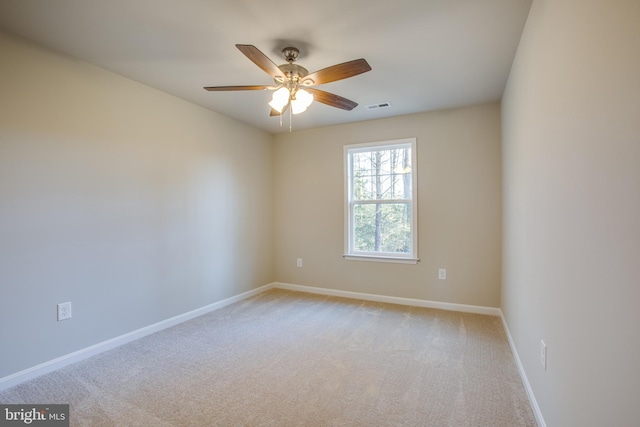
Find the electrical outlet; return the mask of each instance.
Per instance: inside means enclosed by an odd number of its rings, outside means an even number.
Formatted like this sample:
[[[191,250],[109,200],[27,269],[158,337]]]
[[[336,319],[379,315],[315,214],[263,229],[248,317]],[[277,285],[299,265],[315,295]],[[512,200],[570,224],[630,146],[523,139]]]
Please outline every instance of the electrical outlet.
[[[63,303],[57,304],[57,320],[60,321],[70,319],[72,316],[72,307],[71,302],[67,302]]]
[[[302,258],[297,258],[297,267],[302,267]]]
[[[545,371],[547,368],[547,347],[546,343],[542,340],[540,342],[540,361]]]
[[[441,268],[438,271],[438,279],[441,280],[446,280],[446,274],[447,276],[446,269],[442,268]]]

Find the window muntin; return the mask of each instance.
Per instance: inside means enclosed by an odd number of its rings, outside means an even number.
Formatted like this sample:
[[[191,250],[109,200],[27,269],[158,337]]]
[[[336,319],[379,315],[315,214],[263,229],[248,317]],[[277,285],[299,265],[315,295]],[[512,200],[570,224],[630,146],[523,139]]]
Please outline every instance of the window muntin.
[[[417,261],[416,216],[415,190],[416,186],[415,138],[345,146],[346,207],[345,234],[346,258],[355,257],[378,258],[382,260],[392,260]]]

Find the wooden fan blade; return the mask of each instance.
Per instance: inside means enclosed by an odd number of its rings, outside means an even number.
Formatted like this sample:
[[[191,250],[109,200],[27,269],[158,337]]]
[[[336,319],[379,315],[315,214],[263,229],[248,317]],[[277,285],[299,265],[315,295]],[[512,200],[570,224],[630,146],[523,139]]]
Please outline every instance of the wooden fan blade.
[[[270,116],[279,116],[285,113],[289,107],[290,105],[290,103],[289,103],[283,108],[282,112],[278,112],[278,111],[272,108],[270,112]]]
[[[272,62],[269,58],[253,45],[248,45],[236,44],[236,47],[246,56],[253,62],[268,74],[272,77],[277,80],[284,80],[284,74],[276,64]]]
[[[336,65],[317,71],[306,76],[301,81],[302,86],[310,85],[318,85],[352,77],[371,70],[370,66],[364,58],[355,60]],[[309,81],[313,81],[310,84]]]
[[[229,91],[252,90],[271,90],[276,88],[274,86],[258,85],[249,85],[245,86],[226,86],[208,87],[204,87],[205,90],[210,91]]]
[[[358,105],[356,102],[350,100],[334,94],[324,91],[318,89],[310,88],[303,89],[307,91],[314,95],[314,100],[327,105],[334,107],[339,108],[350,111]]]

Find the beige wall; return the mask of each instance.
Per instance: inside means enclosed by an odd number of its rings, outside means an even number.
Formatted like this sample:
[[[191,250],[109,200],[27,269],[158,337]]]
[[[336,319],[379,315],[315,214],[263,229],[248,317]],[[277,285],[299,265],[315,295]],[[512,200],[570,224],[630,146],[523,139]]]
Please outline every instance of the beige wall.
[[[413,115],[316,129],[277,135],[275,147],[275,231],[276,277],[281,282],[350,291],[428,300],[496,307],[500,306],[501,262],[501,197],[500,108],[498,103],[461,109]],[[344,196],[343,145],[416,136],[418,161],[419,257],[421,261],[416,265],[394,264],[344,260]],[[447,268],[448,277],[446,281],[437,280],[437,268]],[[296,258],[303,258],[303,268],[296,267]]]
[[[640,3],[636,0],[534,0],[503,101],[504,219],[504,263],[502,307],[525,370],[547,425],[567,427],[631,426],[640,423],[640,54]],[[539,361],[539,340],[544,339],[549,347],[546,372]]]
[[[212,112],[95,67],[0,35],[0,304],[0,377],[131,331],[274,281],[272,253],[272,136]],[[56,323],[56,303],[72,301],[73,319]]]

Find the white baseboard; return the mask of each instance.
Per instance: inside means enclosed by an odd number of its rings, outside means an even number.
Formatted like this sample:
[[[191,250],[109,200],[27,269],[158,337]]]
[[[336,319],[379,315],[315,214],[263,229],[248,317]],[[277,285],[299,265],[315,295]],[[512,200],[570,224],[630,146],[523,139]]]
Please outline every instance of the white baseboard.
[[[269,284],[234,296],[208,305],[173,317],[85,348],[4,377],[0,379],[0,391],[45,374],[112,349],[135,340],[200,316],[271,289],[274,284]]]
[[[271,287],[282,289],[333,296],[388,303],[438,309],[489,315],[497,316],[501,316],[501,311],[499,308],[459,304],[417,299],[398,297],[380,295],[314,287],[284,283],[274,282]]]
[[[539,427],[547,427],[543,417],[532,389],[521,361],[514,342],[511,335],[505,318],[501,310],[500,311],[500,315],[507,337],[514,358],[527,395]]]

